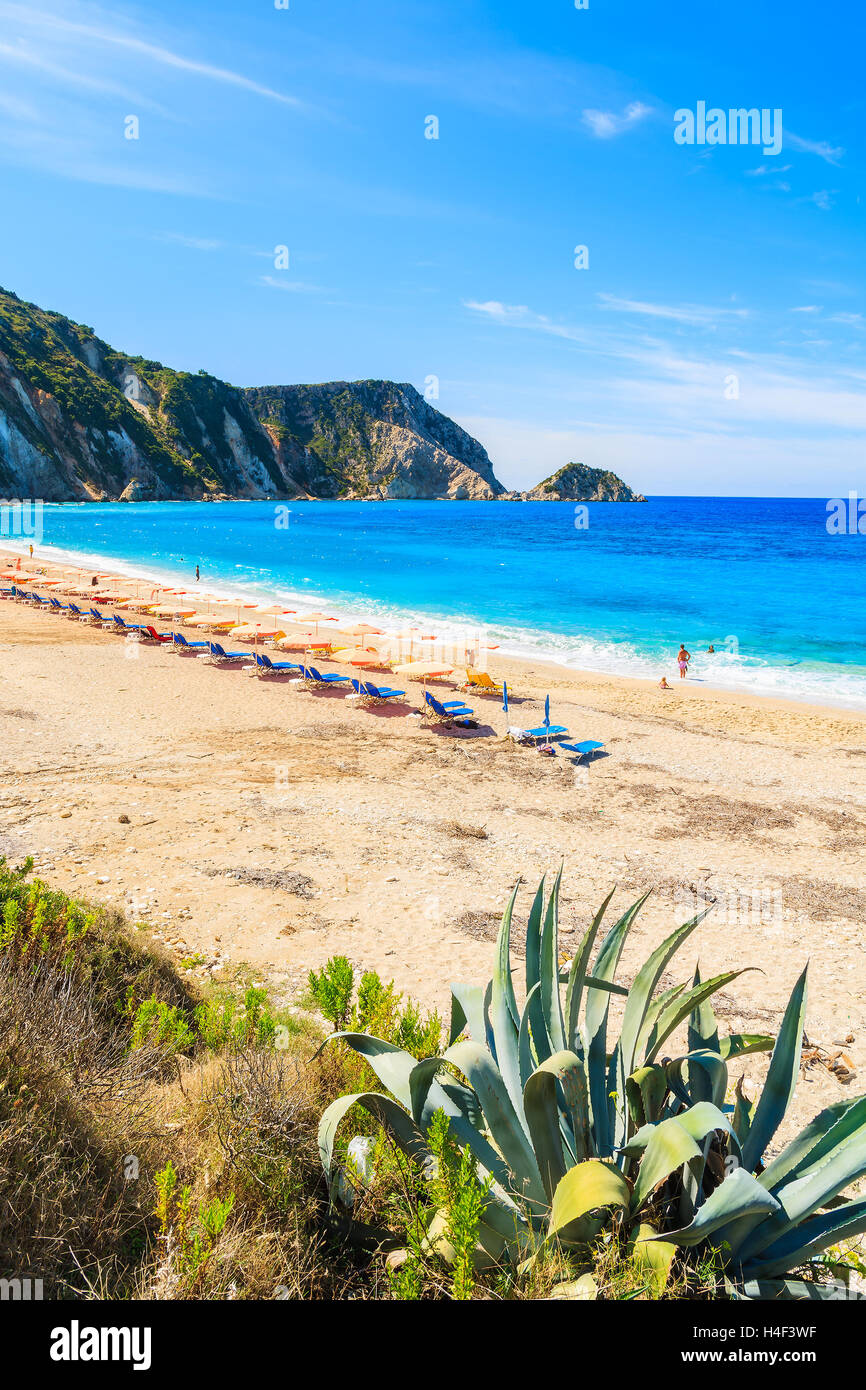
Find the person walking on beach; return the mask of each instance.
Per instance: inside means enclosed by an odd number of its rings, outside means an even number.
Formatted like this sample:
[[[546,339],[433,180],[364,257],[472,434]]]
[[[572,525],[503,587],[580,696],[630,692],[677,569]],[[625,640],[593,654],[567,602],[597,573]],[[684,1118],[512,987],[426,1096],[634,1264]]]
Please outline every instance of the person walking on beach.
[[[200,571],[199,566],[197,563],[195,573],[195,578],[197,582],[200,580]]]
[[[687,669],[691,656],[682,642],[677,657],[677,661],[679,669],[680,678],[685,679]]]

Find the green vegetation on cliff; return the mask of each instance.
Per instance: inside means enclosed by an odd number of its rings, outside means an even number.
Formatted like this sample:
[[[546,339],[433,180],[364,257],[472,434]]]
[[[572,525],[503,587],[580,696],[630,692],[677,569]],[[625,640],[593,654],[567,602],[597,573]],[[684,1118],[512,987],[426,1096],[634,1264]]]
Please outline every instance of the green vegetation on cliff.
[[[120,497],[132,483],[135,495],[153,498],[312,496],[366,498],[392,495],[390,486],[399,475],[398,496],[489,496],[501,491],[482,446],[433,408],[411,386],[375,381],[240,389],[208,373],[179,372],[153,360],[120,352],[95,336],[92,329],[0,290],[0,483],[9,494],[58,500]]]

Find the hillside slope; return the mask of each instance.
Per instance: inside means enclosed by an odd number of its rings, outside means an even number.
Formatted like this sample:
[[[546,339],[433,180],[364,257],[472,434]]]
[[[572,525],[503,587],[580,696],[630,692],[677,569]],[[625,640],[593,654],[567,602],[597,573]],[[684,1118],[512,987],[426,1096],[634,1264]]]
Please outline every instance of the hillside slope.
[[[231,497],[493,498],[503,493],[483,446],[430,405],[411,385],[380,381],[240,389],[204,372],[177,372],[157,362],[115,351],[89,328],[0,290],[0,492],[7,497],[39,497],[47,501]]]

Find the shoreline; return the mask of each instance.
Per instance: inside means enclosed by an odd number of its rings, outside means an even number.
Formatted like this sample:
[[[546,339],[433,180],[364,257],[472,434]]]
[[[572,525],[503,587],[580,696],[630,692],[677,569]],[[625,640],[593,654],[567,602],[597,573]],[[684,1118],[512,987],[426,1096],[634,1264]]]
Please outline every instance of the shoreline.
[[[679,680],[673,650],[669,659],[671,691],[658,691],[658,680],[669,672],[661,660],[654,675],[634,674],[588,666],[573,666],[544,651],[530,652],[501,643],[495,649],[498,655],[488,658],[483,667],[510,680],[507,669],[512,666],[518,672],[540,668],[547,671],[552,682],[570,678],[578,682],[601,680],[669,697],[678,691],[704,699],[752,704],[837,717],[843,714],[866,721],[866,706],[820,700],[788,693],[755,692],[739,684],[710,683],[702,677],[688,676],[684,682]],[[272,601],[330,607],[338,618],[339,625],[376,618],[387,626],[418,622],[443,628],[438,640],[449,644],[449,627],[456,644],[469,630],[479,634],[489,625],[482,622],[462,624],[409,608],[384,611],[374,605],[353,609],[317,591],[282,590],[278,584],[251,588],[249,582],[232,585],[230,580],[217,579],[213,585],[206,579],[201,579],[202,593],[215,595],[237,595],[260,604]],[[33,555],[33,565],[57,566],[70,565],[86,569],[101,566],[99,571],[112,578],[152,580],[154,587],[174,587],[179,579],[196,586],[195,577],[182,571],[128,560],[110,554],[47,545]],[[28,545],[20,547],[3,537],[0,551],[29,561]]]

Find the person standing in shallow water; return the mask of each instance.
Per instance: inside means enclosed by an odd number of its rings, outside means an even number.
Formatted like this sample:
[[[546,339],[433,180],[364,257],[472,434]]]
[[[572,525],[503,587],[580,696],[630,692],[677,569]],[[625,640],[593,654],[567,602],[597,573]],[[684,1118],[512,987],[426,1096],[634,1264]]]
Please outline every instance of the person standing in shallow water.
[[[682,642],[677,657],[680,678],[685,679],[687,669],[691,656]]]
[[[195,573],[195,578],[197,582],[200,580],[200,571],[199,566],[197,563]]]

